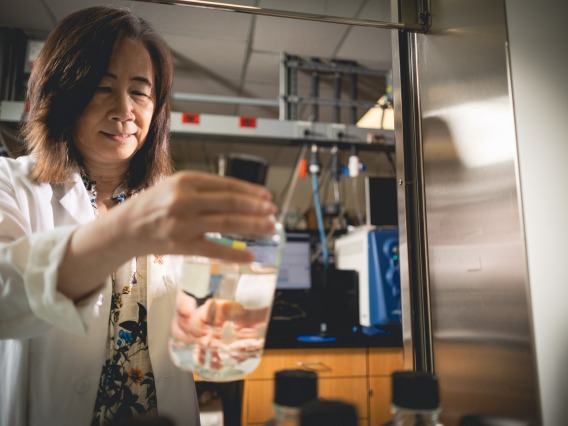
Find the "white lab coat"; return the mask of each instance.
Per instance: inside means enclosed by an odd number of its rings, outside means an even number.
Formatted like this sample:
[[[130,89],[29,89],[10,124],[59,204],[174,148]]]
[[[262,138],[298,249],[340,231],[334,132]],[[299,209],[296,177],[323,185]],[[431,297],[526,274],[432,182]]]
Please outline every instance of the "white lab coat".
[[[94,213],[79,173],[72,174],[67,182],[55,185],[31,183],[28,176],[33,161],[32,157],[21,157],[16,160],[0,157],[0,426],[39,425],[88,425],[91,420],[103,362],[108,327],[111,291],[110,277],[100,292],[77,305],[56,290],[57,270],[72,231],[81,224],[95,219]],[[167,347],[167,339],[175,301],[176,286],[167,276],[167,264],[159,265],[150,255],[148,262],[148,335],[151,361],[155,377],[159,414],[173,419],[177,426],[199,426],[199,414],[194,382],[191,374],[180,370],[172,364]]]

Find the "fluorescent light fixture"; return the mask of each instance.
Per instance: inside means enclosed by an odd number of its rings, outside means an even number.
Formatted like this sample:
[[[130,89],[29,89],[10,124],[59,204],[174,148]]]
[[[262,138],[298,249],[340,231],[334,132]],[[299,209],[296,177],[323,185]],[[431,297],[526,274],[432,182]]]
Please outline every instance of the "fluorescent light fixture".
[[[391,108],[384,109],[383,115],[382,128],[382,129],[389,130],[393,130],[395,129],[394,122],[394,109],[392,108]]]
[[[366,128],[377,129],[390,130],[394,130],[394,110],[391,108],[384,108],[378,104],[368,110],[360,119],[356,124],[357,127]]]

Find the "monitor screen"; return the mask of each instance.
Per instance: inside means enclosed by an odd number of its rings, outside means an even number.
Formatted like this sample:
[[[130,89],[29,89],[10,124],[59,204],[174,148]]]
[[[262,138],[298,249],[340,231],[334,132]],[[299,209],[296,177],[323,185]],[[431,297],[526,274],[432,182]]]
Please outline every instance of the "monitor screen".
[[[277,284],[277,290],[309,290],[311,286],[311,256],[310,235],[308,232],[288,231],[286,234],[286,243],[282,257]]]
[[[377,177],[367,176],[365,180],[366,221],[366,225],[379,227],[394,226],[398,226],[397,199],[397,187],[395,178],[389,177]]]

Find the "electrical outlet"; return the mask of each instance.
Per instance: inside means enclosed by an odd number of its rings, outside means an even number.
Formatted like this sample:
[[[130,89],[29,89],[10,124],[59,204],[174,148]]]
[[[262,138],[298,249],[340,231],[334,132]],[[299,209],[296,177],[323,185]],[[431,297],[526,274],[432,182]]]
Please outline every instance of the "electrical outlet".
[[[344,124],[333,123],[328,126],[328,130],[327,135],[329,140],[342,140],[346,137],[347,133],[347,128],[345,124]]]

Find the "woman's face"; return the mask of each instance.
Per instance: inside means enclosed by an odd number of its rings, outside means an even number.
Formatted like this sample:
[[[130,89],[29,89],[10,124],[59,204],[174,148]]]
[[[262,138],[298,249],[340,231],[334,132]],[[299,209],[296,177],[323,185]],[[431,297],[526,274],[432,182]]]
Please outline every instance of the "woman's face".
[[[107,72],[100,82],[95,93],[77,121],[74,133],[74,142],[87,167],[91,169],[116,165],[126,165],[143,144],[148,132],[155,106],[155,92],[152,61],[148,52],[141,42],[127,38],[118,42],[114,47]]]

